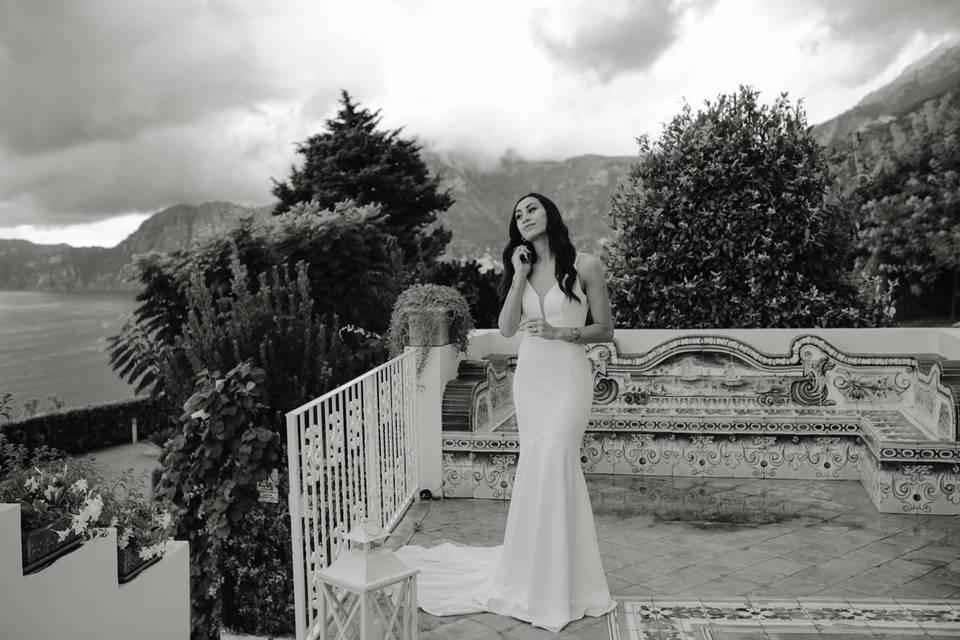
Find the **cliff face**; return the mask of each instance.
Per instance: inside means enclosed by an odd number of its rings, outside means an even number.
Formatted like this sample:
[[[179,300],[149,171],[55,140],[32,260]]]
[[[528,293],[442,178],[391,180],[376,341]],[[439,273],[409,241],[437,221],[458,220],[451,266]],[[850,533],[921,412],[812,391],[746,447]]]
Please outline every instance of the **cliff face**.
[[[865,96],[856,106],[834,118],[813,127],[813,133],[820,143],[829,146],[838,146],[851,140],[852,133],[891,121],[904,114],[916,109],[926,101],[950,91],[960,91],[960,43],[943,44],[905,68],[899,76],[888,84]]]
[[[79,291],[136,290],[136,284],[129,281],[129,264],[135,254],[153,251],[168,251],[188,247],[197,239],[222,232],[245,216],[267,216],[273,207],[249,208],[222,202],[215,202],[198,206],[178,205],[156,213],[147,220],[132,234],[118,245],[110,248],[92,247],[75,248],[65,244],[41,245],[22,240],[0,240],[0,289],[15,290]]]

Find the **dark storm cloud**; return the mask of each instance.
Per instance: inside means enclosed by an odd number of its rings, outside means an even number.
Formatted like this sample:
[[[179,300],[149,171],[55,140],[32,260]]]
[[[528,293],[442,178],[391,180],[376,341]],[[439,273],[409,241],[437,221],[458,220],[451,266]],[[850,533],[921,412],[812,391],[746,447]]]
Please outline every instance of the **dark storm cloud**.
[[[38,2],[9,0],[0,2],[0,126],[0,148],[15,154],[46,152],[91,142],[126,140],[148,130],[184,123],[226,108],[248,104],[278,91],[271,73],[260,65],[241,27],[243,21],[216,9],[217,3],[148,2],[144,1],[45,0]]]
[[[847,70],[850,82],[861,82],[871,78],[892,63],[907,44],[918,35],[932,38],[960,35],[960,0],[819,0],[793,0],[791,10],[797,16],[809,16],[811,11],[818,12],[823,35],[811,43],[814,47],[829,46],[835,43],[848,43],[856,46],[858,53],[857,59],[838,61]]]
[[[604,3],[597,6],[584,6],[581,10],[566,16],[567,27],[565,35],[558,34],[549,28],[547,20],[535,19],[532,26],[535,41],[557,61],[572,69],[593,74],[604,82],[622,73],[640,71],[648,68],[670,47],[680,34],[681,21],[686,12],[706,9],[715,4],[717,0],[641,0],[624,4]]]
[[[297,125],[316,121],[336,105],[340,86],[365,89],[380,83],[375,60],[361,52],[334,66],[330,63],[343,27],[323,21],[303,26],[302,10],[311,4],[292,0],[274,4],[243,0],[208,2],[160,2],[145,0],[0,0],[0,225],[88,223],[129,211],[153,211],[179,202],[198,203],[221,198],[259,204],[270,200],[270,176],[281,176],[294,158],[294,143],[305,135]]]

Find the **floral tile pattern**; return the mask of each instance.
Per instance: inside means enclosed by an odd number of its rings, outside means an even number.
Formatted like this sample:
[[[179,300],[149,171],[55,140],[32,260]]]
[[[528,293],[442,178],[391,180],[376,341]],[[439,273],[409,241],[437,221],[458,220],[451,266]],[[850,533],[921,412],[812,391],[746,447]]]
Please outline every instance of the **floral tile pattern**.
[[[924,601],[842,598],[811,600],[788,598],[756,598],[714,599],[690,597],[686,599],[664,599],[654,596],[649,598],[628,599],[620,598],[620,636],[626,640],[703,640],[769,638],[800,640],[804,638],[865,638],[914,636],[921,638],[929,635],[960,638],[960,601],[934,600]]]
[[[882,513],[960,515],[960,465],[930,464],[881,463],[868,451],[860,438],[833,436],[666,434],[588,431],[584,436],[581,456],[584,472],[649,477],[790,479],[795,480],[858,480],[877,510]],[[509,433],[475,434],[447,433],[443,441],[443,493],[445,497],[509,499],[518,453],[517,437]]]

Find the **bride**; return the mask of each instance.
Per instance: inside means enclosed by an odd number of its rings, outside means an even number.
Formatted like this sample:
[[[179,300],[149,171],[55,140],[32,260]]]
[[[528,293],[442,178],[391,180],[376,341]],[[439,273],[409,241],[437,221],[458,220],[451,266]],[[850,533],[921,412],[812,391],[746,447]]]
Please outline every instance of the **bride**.
[[[503,254],[504,274],[500,292],[503,301],[498,323],[505,338],[524,330],[512,388],[519,433],[519,458],[503,542],[500,547],[471,547],[446,543],[430,549],[408,545],[397,551],[401,559],[420,570],[418,581],[419,606],[429,613],[439,616],[487,611],[517,618],[557,633],[571,620],[605,614],[615,607],[606,584],[586,485],[580,464],[580,447],[592,400],[592,371],[582,344],[612,340],[613,328],[604,274],[598,261],[592,255],[576,253],[556,205],[542,194],[530,193],[516,203],[509,225],[509,241]],[[589,310],[593,323],[585,325]]]

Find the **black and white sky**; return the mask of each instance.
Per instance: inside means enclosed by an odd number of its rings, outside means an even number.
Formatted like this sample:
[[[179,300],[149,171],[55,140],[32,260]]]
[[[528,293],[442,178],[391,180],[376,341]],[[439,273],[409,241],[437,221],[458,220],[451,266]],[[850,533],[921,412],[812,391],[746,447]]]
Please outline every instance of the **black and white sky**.
[[[225,200],[245,204],[270,203],[271,177],[285,178],[297,158],[294,144],[319,131],[337,109],[340,89],[346,89],[365,107],[382,110],[384,127],[400,127],[427,147],[489,163],[511,148],[529,159],[559,159],[585,153],[633,155],[638,134],[655,135],[686,101],[696,104],[749,83],[770,100],[783,91],[804,102],[811,124],[825,120],[851,107],[866,93],[894,79],[906,65],[940,44],[960,37],[960,0],[285,0],[222,0],[163,2],[159,0],[0,0],[0,237],[103,246],[115,245],[150,214],[172,204]]]

